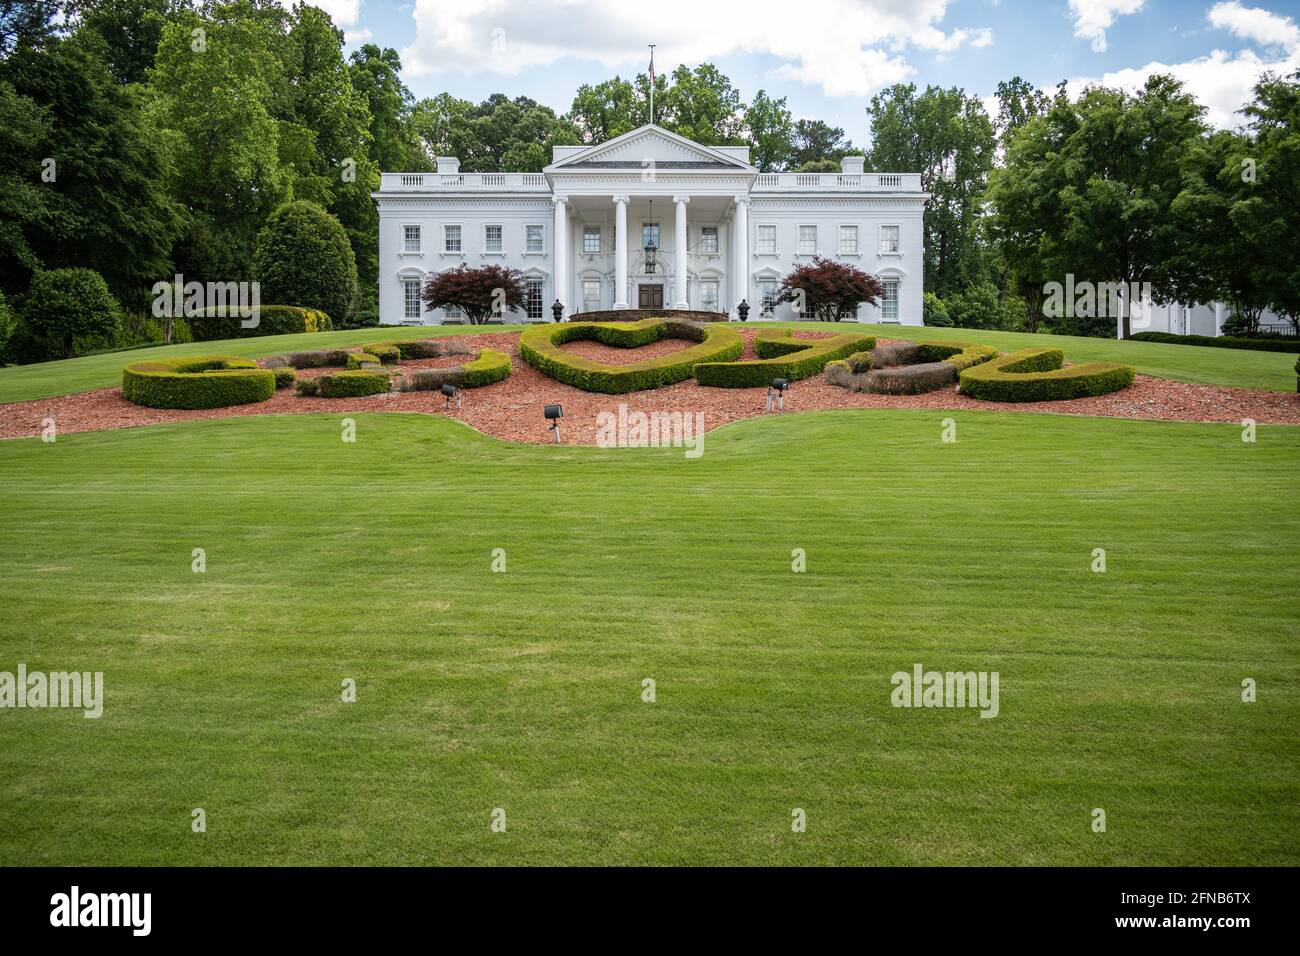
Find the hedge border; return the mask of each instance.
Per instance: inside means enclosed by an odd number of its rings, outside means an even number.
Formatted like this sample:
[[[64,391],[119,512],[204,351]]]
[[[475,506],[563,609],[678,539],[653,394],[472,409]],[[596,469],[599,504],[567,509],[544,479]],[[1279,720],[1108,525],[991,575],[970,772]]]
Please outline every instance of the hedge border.
[[[721,324],[704,324],[664,317],[625,323],[600,323],[578,322],[533,326],[520,333],[520,352],[525,361],[549,377],[581,390],[609,394],[620,394],[659,387],[682,381],[695,375],[702,363],[732,360],[743,354],[743,340],[736,330]],[[564,343],[584,339],[595,340],[611,346],[633,348],[651,343],[665,337],[683,338],[698,344],[670,355],[619,366],[611,366],[564,352],[560,347]]]
[[[276,389],[276,376],[273,370],[261,368],[253,360],[232,356],[210,355],[142,361],[126,365],[123,370],[122,391],[124,398],[140,406],[173,409],[208,409],[261,402],[271,398]]]
[[[1142,331],[1129,336],[1130,340],[1184,345],[1286,353],[1300,353],[1300,337],[1252,338],[1237,336],[1221,336],[1181,335],[1156,331]]]
[[[744,362],[716,361],[696,365],[695,375],[701,385],[728,388],[759,387],[769,385],[773,378],[782,377],[794,381],[822,372],[829,362],[874,349],[876,337],[862,333],[844,333],[820,339],[793,339],[791,329],[762,329],[756,336],[755,349],[760,358]]]
[[[445,368],[414,370],[399,382],[398,389],[405,392],[434,390],[446,383],[469,389],[483,387],[507,379],[513,370],[511,358],[508,354],[492,348],[483,348],[476,353],[473,360],[462,364]]]
[[[959,378],[961,392],[981,400],[1004,402],[1024,402],[1051,401],[1107,394],[1132,385],[1135,368],[1115,363],[1093,363],[1063,368],[1064,353],[1061,349],[1044,347],[1023,349],[963,370]]]
[[[980,343],[945,340],[933,340],[917,343],[920,348],[920,363],[945,362],[954,366],[958,372],[994,359],[999,355],[997,347]]]
[[[388,371],[376,369],[351,369],[328,373],[309,379],[300,379],[297,383],[297,391],[300,396],[330,398],[360,397],[388,393],[391,389],[391,379]]]

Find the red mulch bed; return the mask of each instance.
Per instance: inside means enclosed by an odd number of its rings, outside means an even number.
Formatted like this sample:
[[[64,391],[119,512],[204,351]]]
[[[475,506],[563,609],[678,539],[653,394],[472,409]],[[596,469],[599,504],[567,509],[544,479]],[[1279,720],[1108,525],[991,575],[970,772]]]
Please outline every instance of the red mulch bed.
[[[468,343],[477,348],[490,347],[511,353],[515,370],[506,381],[464,393],[462,409],[444,413],[442,396],[435,392],[398,393],[354,399],[302,398],[291,389],[281,390],[265,403],[209,410],[162,410],[137,406],[123,399],[119,388],[106,388],[74,395],[0,405],[0,438],[37,436],[44,418],[54,417],[61,433],[129,427],[179,421],[265,414],[308,413],[411,412],[449,414],[490,435],[507,440],[540,443],[552,440],[541,411],[544,404],[560,402],[564,405],[563,436],[567,443],[595,444],[597,413],[617,411],[621,402],[631,411],[703,412],[706,429],[763,414],[765,389],[704,388],[692,379],[661,389],[618,396],[583,392],[543,376],[520,359],[517,332],[473,336]],[[1189,384],[1138,375],[1132,387],[1106,396],[1051,402],[1011,404],[983,402],[956,393],[955,387],[916,396],[888,396],[854,392],[826,384],[821,375],[793,384],[785,398],[785,413],[835,408],[886,408],[963,409],[1017,413],[1032,412],[1200,422],[1237,422],[1246,417],[1261,423],[1300,424],[1300,394]],[[635,350],[618,349],[587,341],[568,343],[567,351],[619,364],[688,347],[683,340],[664,340]],[[403,368],[447,367],[468,360],[467,355],[401,363]],[[755,329],[743,329],[747,358],[752,358]],[[322,370],[303,370],[304,377],[320,374]],[[815,333],[797,337],[822,337]]]

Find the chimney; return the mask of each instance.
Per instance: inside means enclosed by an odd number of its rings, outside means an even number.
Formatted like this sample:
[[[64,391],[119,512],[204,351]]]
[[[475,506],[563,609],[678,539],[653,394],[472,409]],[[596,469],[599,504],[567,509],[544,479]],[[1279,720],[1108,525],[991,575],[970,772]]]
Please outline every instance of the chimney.
[[[438,174],[449,174],[454,175],[459,173],[459,161],[458,157],[440,156],[436,158],[437,170]]]
[[[864,172],[865,156],[846,156],[841,159],[841,170],[842,174],[861,174]]]

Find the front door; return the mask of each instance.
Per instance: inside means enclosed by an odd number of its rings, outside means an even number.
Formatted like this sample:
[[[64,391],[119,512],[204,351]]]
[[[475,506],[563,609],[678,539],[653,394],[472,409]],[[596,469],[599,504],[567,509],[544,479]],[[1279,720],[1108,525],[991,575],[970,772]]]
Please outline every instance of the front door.
[[[658,309],[663,307],[663,286],[659,284],[638,284],[638,309]]]

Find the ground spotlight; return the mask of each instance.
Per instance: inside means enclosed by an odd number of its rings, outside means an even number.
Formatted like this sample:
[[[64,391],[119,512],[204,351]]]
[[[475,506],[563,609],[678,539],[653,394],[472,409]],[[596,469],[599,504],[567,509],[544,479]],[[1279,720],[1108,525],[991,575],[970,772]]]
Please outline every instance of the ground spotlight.
[[[440,389],[441,393],[445,399],[445,409],[449,410],[453,399],[455,400],[458,410],[461,406],[461,393],[459,388],[452,384],[443,384]]]
[[[774,378],[767,392],[766,406],[765,411],[771,413],[774,403],[778,411],[783,410],[783,403],[784,391],[789,388],[790,383],[788,379],[784,378]]]
[[[563,415],[562,406],[558,404],[553,404],[544,406],[544,413],[545,419],[551,422],[551,428],[556,443],[561,442],[559,420]]]

